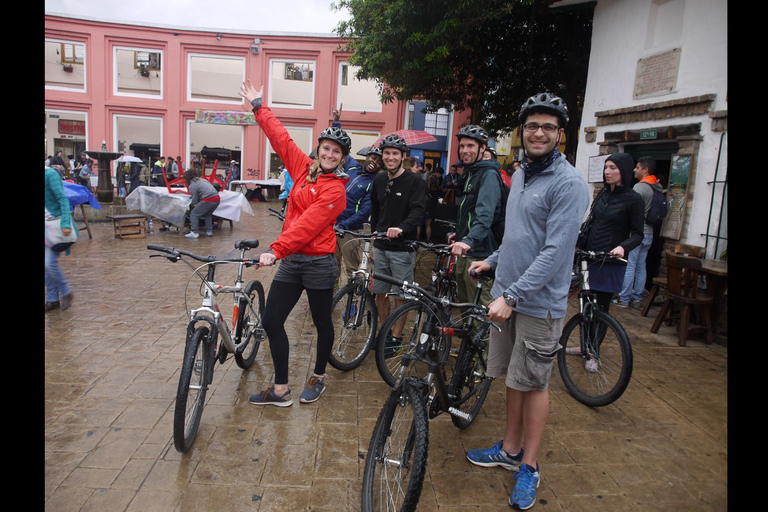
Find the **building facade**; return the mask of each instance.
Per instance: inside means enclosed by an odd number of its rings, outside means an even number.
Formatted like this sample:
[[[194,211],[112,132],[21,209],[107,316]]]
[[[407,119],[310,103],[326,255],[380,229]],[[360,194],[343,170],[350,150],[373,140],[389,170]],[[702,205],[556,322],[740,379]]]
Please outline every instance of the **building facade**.
[[[635,157],[650,156],[657,160],[659,177],[666,189],[670,208],[661,233],[668,243],[686,243],[707,248],[707,258],[719,258],[727,249],[727,0],[598,0],[595,5],[591,51],[576,164],[590,185],[600,187],[602,182],[602,162],[608,153],[625,152]],[[563,0],[552,7],[562,6],[579,0]]]

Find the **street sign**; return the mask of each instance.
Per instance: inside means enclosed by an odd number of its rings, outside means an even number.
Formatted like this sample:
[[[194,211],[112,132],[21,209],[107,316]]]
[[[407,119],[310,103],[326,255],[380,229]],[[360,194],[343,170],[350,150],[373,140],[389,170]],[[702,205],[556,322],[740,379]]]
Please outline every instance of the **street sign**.
[[[655,129],[650,129],[648,130],[642,130],[640,134],[640,139],[643,140],[656,139],[657,137],[657,130]]]

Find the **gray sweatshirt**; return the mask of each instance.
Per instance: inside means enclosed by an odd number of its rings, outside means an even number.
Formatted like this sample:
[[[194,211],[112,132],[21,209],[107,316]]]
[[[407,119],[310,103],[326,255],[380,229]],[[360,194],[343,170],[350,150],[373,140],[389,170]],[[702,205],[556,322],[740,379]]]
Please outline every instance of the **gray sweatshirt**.
[[[525,182],[525,175],[522,170],[514,173],[506,211],[504,236],[500,248],[485,260],[495,269],[495,279],[491,292],[494,299],[499,297],[506,291],[518,299],[516,311],[537,318],[546,318],[549,313],[553,319],[565,317],[576,241],[580,227],[589,203],[589,192],[585,181],[576,169],[567,162],[564,155],[560,154],[553,164]]]

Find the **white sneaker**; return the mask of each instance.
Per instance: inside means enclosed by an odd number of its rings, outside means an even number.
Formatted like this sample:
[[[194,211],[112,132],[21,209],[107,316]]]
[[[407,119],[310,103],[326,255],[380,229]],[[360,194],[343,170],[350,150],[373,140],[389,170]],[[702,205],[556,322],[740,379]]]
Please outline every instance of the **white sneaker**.
[[[195,239],[199,238],[199,234],[195,232],[191,232],[184,236],[187,238]]]

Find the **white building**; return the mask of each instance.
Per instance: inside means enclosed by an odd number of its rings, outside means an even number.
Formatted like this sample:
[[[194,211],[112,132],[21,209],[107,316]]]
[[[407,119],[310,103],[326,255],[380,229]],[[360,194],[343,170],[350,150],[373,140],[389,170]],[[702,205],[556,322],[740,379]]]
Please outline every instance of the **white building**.
[[[592,185],[602,183],[600,155],[624,151],[634,157],[651,156],[658,160],[660,177],[667,190],[671,208],[661,232],[668,244],[685,243],[706,247],[708,258],[718,258],[727,247],[727,0],[597,0],[595,7],[591,50],[576,165]],[[579,0],[554,1],[553,8],[583,2]]]

